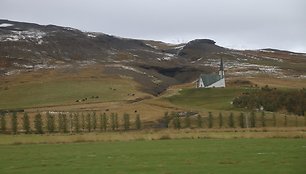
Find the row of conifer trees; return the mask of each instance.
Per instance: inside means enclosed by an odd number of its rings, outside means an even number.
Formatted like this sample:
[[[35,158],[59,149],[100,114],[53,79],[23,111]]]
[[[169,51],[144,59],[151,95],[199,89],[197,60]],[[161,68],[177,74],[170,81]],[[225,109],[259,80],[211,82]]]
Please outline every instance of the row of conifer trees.
[[[270,127],[286,127],[289,125],[289,120],[286,114],[280,124],[275,114],[272,115],[272,119],[267,119],[265,112],[261,112],[260,116],[257,116],[256,112],[252,112],[248,114],[242,113],[238,116],[234,116],[233,112],[227,116],[223,116],[223,114],[219,112],[218,116],[213,116],[212,112],[209,112],[207,117],[203,117],[197,114],[195,122],[194,117],[186,115],[182,117],[178,113],[172,112],[170,115],[167,111],[164,116],[164,121],[167,128],[171,126],[171,120],[173,125],[173,128],[178,129],[185,128],[189,128],[194,127],[191,125],[192,121],[196,123],[196,128],[248,128],[265,127],[269,126]],[[298,116],[295,116],[294,124],[292,124],[292,118],[290,121],[291,125],[298,127],[299,125]],[[304,126],[306,126],[306,117],[304,117]],[[266,123],[269,121],[269,124]]]
[[[20,133],[24,133],[28,134],[33,133],[39,134],[50,133],[74,133],[104,131],[116,131],[138,130],[142,129],[142,124],[139,113],[131,120],[129,114],[125,113],[119,118],[118,113],[112,113],[109,115],[102,113],[98,115],[94,112],[90,113],[65,113],[53,114],[47,113],[44,115],[37,113],[32,120],[26,112],[18,119],[17,112],[0,115],[0,133],[10,133],[15,134]],[[261,112],[259,117],[254,111],[249,114],[242,113],[236,117],[232,112],[228,116],[224,116],[220,112],[218,116],[214,116],[210,111],[206,117],[199,115],[180,115],[180,113],[172,112],[171,113],[165,112],[163,119],[161,120],[162,126],[158,126],[161,128],[173,128],[177,129],[186,128],[244,128],[267,127],[265,126],[274,127],[278,127],[276,126],[284,127],[288,126],[288,118],[285,114],[282,121],[282,125],[278,122],[275,114],[269,119],[269,123],[267,126],[267,118],[265,112]],[[298,117],[296,116],[294,126],[298,127]],[[305,118],[305,125],[306,123],[306,116]],[[292,118],[291,120],[291,126],[292,124]]]
[[[120,121],[117,113],[111,113],[108,117],[106,113],[98,115],[94,112],[93,113],[81,114],[77,113],[65,114],[64,113],[54,114],[47,113],[43,116],[41,113],[37,113],[34,117],[34,119],[30,119],[29,115],[26,112],[23,114],[21,119],[18,119],[16,111],[15,113],[9,114],[0,114],[0,133],[10,133],[15,134],[23,132],[27,134],[34,133],[38,134],[51,133],[76,133],[87,132],[115,130],[122,130],[126,131],[132,129],[141,129],[141,123],[140,116],[141,115],[137,114],[133,123],[130,119],[130,114],[125,113]],[[118,123],[122,123],[121,125]]]

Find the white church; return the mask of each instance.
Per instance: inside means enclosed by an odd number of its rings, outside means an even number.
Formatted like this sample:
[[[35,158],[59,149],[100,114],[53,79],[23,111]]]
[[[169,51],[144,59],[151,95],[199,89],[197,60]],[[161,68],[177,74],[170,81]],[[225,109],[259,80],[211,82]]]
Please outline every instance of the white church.
[[[197,82],[197,88],[216,88],[225,87],[225,77],[224,72],[223,59],[221,58],[219,73],[218,74],[214,73],[210,74],[201,74]]]

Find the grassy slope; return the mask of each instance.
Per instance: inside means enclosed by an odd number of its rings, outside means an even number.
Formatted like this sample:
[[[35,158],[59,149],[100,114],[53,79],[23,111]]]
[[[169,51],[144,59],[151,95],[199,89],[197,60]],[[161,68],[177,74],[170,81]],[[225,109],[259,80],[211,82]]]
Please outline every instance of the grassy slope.
[[[128,79],[116,77],[105,76],[100,72],[101,70],[97,68],[90,68],[86,69],[84,68],[77,72],[72,72],[44,71],[32,72],[14,76],[3,79],[4,83],[0,83],[0,98],[2,99],[0,102],[0,108],[14,108],[33,107],[69,104],[76,104],[76,100],[85,98],[89,98],[92,96],[99,96],[99,99],[91,99],[86,102],[100,102],[124,100],[129,98],[128,93],[135,93],[140,94],[137,91],[137,83]],[[4,90],[7,86],[8,90]]]
[[[91,101],[111,101],[122,100],[126,98],[127,94],[133,92],[133,86],[126,88],[129,86],[127,82],[122,81],[106,80],[62,80],[50,81],[41,83],[37,83],[21,84],[17,86],[13,86],[8,89],[10,90],[4,90],[0,91],[0,97],[4,99],[0,101],[0,108],[14,108],[52,105],[67,104],[73,104],[77,99],[81,99],[86,97],[89,98],[92,96],[99,96],[100,98]],[[115,88],[116,91],[111,90],[110,88]]]
[[[172,103],[192,109],[200,109],[200,110],[205,108],[207,109],[222,110],[230,110],[234,108],[231,106],[231,102],[235,96],[237,96],[248,89],[238,88],[215,88],[207,89],[204,88],[200,89],[185,89],[181,91],[179,95],[175,95],[167,99]]]
[[[24,145],[14,146],[0,145],[0,171],[2,174],[11,173],[83,173],[186,173],[270,173],[288,174],[292,173],[297,174],[306,172],[304,165],[306,156],[305,139],[235,139],[225,140],[208,139],[204,140],[177,140],[120,142],[104,143],[59,144],[53,145],[48,144],[38,145]]]

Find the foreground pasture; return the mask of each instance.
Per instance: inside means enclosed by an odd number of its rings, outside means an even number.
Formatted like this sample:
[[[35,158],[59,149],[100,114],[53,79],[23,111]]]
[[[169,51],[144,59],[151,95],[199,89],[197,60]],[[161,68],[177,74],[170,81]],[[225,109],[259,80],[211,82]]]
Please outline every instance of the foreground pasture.
[[[0,174],[13,173],[67,173],[153,173],[250,173],[269,173],[288,174],[292,173],[297,174],[306,172],[305,164],[306,160],[306,139],[201,139],[193,140],[182,139],[178,140],[137,141],[122,141],[110,142],[88,143],[62,144],[39,144],[17,145],[0,145]]]

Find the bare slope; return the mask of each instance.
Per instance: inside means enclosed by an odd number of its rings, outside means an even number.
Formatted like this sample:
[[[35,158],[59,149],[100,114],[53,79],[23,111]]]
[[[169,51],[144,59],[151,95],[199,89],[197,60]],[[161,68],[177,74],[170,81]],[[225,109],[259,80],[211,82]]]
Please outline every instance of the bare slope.
[[[305,87],[306,71],[306,55],[302,53],[296,53],[271,49],[253,50],[237,50],[229,49],[216,45],[215,41],[207,39],[198,39],[185,44],[169,44],[158,41],[128,39],[107,35],[102,33],[84,32],[73,28],[50,25],[42,25],[4,20],[0,20],[0,96],[5,99],[1,102],[0,108],[32,107],[37,106],[78,105],[82,107],[87,103],[96,103],[117,101],[122,102],[153,95],[158,96],[164,93],[166,89],[170,86],[188,83],[192,87],[199,74],[214,72],[218,70],[220,58],[224,58],[227,83],[234,86],[237,80],[246,79],[251,83],[260,85],[273,84],[278,87],[291,87],[298,88]],[[152,110],[164,110],[160,108],[171,108],[172,106],[164,102],[155,105],[149,100],[150,105],[154,106]],[[100,98],[79,103],[75,101],[93,97],[92,96]],[[121,90],[113,92],[113,88]]]

